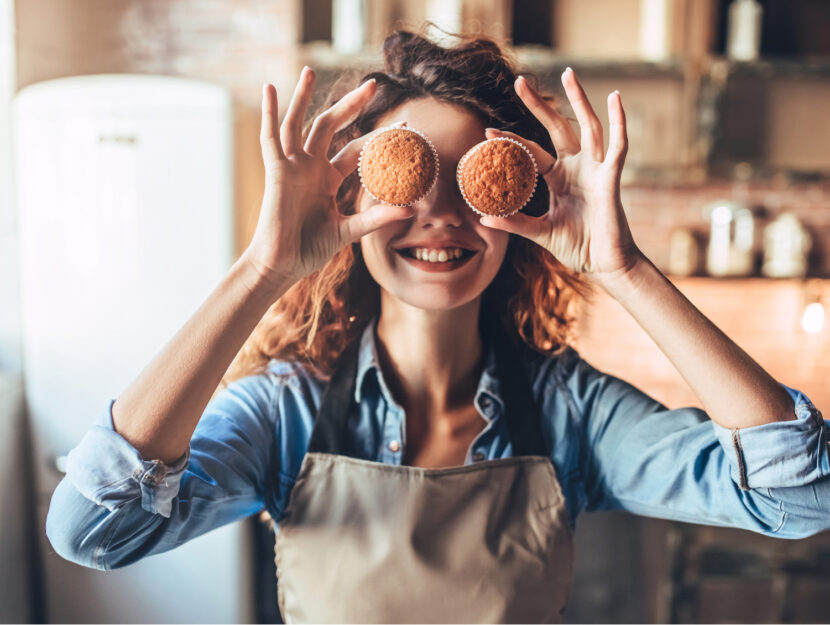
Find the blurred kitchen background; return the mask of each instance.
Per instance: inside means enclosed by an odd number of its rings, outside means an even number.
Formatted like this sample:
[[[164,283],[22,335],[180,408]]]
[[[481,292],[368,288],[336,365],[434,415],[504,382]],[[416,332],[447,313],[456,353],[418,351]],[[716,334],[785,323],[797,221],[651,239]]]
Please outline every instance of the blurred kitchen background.
[[[0,507],[0,622],[277,622],[270,533],[253,517],[121,570],[104,573],[75,566],[54,555],[42,528],[51,492],[62,477],[64,458],[99,412],[129,383],[199,305],[245,247],[254,229],[264,181],[258,139],[261,84],[272,81],[286,104],[303,64],[319,71],[317,100],[342,72],[362,73],[380,63],[379,44],[395,25],[420,28],[427,19],[449,32],[484,33],[511,47],[523,71],[535,73],[547,89],[562,96],[558,76],[567,65],[574,67],[605,124],[606,93],[619,88],[627,110],[630,142],[623,199],[636,241],[691,300],[782,382],[805,391],[820,409],[830,405],[830,338],[825,317],[830,291],[830,3],[824,0],[227,0],[0,0]],[[566,616],[569,622],[830,622],[830,532],[800,541],[776,540],[742,531],[700,527],[615,513],[585,515],[578,524],[576,581]],[[599,295],[582,311],[577,346],[592,364],[631,381],[671,407],[699,403],[663,355],[615,303]]]

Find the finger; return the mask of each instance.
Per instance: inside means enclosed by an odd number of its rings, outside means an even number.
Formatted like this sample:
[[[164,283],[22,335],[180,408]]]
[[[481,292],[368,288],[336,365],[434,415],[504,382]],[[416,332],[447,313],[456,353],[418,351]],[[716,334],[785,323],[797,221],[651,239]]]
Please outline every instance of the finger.
[[[562,82],[569,100],[579,123],[581,131],[580,143],[583,150],[587,150],[590,155],[598,161],[602,160],[603,141],[602,136],[602,126],[587,98],[582,87],[578,81],[574,72],[571,68],[567,68],[562,75]]]
[[[331,107],[316,118],[313,123],[305,144],[305,152],[312,156],[325,155],[335,132],[351,120],[354,115],[372,98],[376,90],[375,80],[371,79],[347,94]]]
[[[486,134],[487,138],[506,137],[512,138],[528,148],[536,162],[540,176],[548,182],[548,177],[551,173],[556,159],[537,143],[526,139],[515,133],[491,128],[486,128]]]
[[[580,148],[579,140],[567,119],[560,114],[530,86],[529,82],[521,75],[516,81],[514,87],[518,95],[533,114],[545,127],[549,133],[555,149],[558,155],[571,154],[578,152]]]
[[[283,148],[287,156],[294,156],[302,150],[302,127],[306,112],[313,93],[313,86],[315,79],[315,72],[308,67],[304,67],[300,76],[280,130]]]
[[[340,223],[340,231],[341,241],[348,244],[358,240],[363,236],[393,222],[411,218],[415,213],[415,209],[411,206],[395,206],[383,204],[377,204],[353,215],[342,216]]]
[[[550,238],[550,223],[543,218],[532,217],[521,213],[517,213],[506,218],[500,217],[486,216],[480,217],[480,223],[484,226],[524,237],[546,248],[546,246]]]
[[[266,167],[271,163],[276,161],[285,159],[285,155],[281,146],[279,136],[274,132],[277,125],[277,118],[278,110],[276,89],[270,83],[263,83],[262,111],[260,140],[263,158]]]
[[[344,178],[357,168],[361,150],[368,140],[372,137],[371,132],[351,141],[345,146],[331,159],[331,163],[341,175]]]
[[[621,168],[624,162],[628,147],[625,113],[621,101],[621,97],[619,91],[615,91],[608,96],[609,130],[609,147],[605,158],[605,162],[611,165]]]
[[[333,194],[337,192],[345,177],[352,173],[357,168],[361,150],[371,136],[371,132],[351,141],[344,146],[330,161],[333,167],[329,169],[326,178],[326,188],[329,193]]]

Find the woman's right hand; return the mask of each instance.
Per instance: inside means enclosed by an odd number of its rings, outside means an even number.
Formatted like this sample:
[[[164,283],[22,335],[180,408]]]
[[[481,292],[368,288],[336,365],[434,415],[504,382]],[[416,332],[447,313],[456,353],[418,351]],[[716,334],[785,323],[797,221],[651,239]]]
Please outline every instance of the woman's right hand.
[[[376,90],[375,81],[368,81],[349,93],[315,119],[304,142],[302,135],[303,120],[313,91],[314,72],[306,67],[302,71],[290,105],[278,134],[278,111],[275,87],[267,83],[263,85],[262,114],[260,140],[265,171],[265,190],[256,230],[244,254],[267,284],[287,288],[305,276],[319,269],[339,250],[363,236],[389,223],[411,217],[414,211],[410,208],[378,204],[348,217],[336,210],[335,195],[343,179],[357,167],[360,151],[368,135],[364,135],[350,142],[329,161],[327,155],[334,133],[348,123],[373,96]]]

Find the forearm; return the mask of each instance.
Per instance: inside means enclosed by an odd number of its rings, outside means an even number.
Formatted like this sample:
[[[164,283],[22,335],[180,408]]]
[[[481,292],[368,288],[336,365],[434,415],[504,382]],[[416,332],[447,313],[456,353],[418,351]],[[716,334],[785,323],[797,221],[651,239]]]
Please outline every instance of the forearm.
[[[277,300],[287,288],[266,284],[244,255],[234,263],[227,275],[185,324],[117,399],[112,408],[114,428],[147,459],[159,459],[169,465],[184,454],[200,417],[231,362],[254,328],[273,302]]]
[[[792,400],[786,392],[767,372],[708,319],[645,257],[639,256],[637,262],[626,272],[616,277],[602,281],[601,285],[628,311],[670,360],[698,397],[712,420],[726,428],[743,428],[774,422],[794,419]]]

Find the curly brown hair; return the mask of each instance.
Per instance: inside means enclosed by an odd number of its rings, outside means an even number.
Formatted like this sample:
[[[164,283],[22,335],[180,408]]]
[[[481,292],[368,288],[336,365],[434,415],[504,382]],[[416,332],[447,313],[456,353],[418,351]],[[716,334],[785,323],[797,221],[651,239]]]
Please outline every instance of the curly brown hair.
[[[550,136],[515,93],[516,63],[490,38],[455,35],[458,43],[446,48],[417,33],[400,29],[386,38],[383,45],[384,69],[363,75],[359,83],[375,78],[377,85],[376,94],[353,121],[335,134],[329,152],[330,158],[352,140],[372,131],[383,114],[408,100],[427,97],[464,107],[481,117],[486,126],[511,131],[529,139],[554,154]],[[270,308],[241,349],[222,380],[220,388],[241,377],[266,371],[270,358],[302,363],[323,379],[330,377],[335,359],[358,338],[371,319],[380,313],[380,291],[364,264],[359,241],[341,250],[320,270],[297,282]],[[497,275],[482,295],[482,311],[492,311],[506,332],[541,354],[555,355],[569,343],[572,320],[571,304],[588,291],[587,282],[558,262],[550,253],[529,240],[511,234],[505,259]],[[338,208],[343,214],[354,214],[360,184],[356,171],[346,177],[336,196]],[[540,183],[534,196],[522,211],[537,216],[548,210],[549,198],[546,184]],[[339,80],[322,108],[327,108],[356,85]]]

